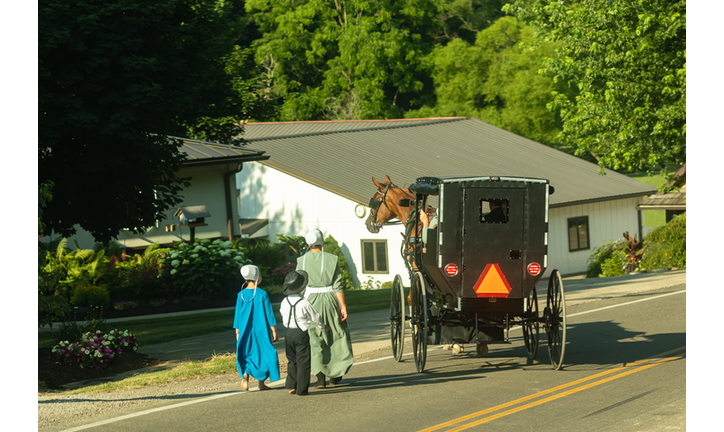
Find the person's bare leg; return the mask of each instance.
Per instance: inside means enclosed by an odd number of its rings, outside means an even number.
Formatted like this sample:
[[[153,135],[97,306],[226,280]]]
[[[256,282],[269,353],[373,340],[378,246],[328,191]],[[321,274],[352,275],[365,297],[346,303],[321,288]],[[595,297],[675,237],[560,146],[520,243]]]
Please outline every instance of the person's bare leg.
[[[270,388],[263,382],[265,381],[259,381],[258,384],[258,390],[260,391],[265,390],[269,390]]]
[[[242,390],[247,391],[248,391],[248,378],[249,378],[248,374],[244,373],[243,376],[244,377],[241,382],[241,386]]]

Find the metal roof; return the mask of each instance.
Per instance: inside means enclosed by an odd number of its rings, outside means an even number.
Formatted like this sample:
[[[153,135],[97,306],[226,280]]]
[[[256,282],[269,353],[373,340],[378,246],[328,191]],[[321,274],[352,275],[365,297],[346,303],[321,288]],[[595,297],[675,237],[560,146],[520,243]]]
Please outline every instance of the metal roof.
[[[269,155],[265,155],[265,151],[261,150],[255,150],[244,147],[235,146],[175,137],[170,138],[181,140],[183,144],[179,149],[186,154],[186,160],[183,165],[190,166],[195,166],[222,163],[237,162],[256,161],[269,159]]]
[[[651,195],[638,205],[636,209],[647,210],[654,210],[658,209],[667,210],[686,210],[686,192],[684,189],[683,191],[671,192],[672,193]]]
[[[365,205],[375,191],[372,179],[384,180],[386,173],[397,186],[406,186],[423,176],[468,175],[513,176],[548,179],[555,190],[550,200],[551,207],[652,194],[657,190],[645,183],[607,169],[605,175],[599,175],[599,166],[483,122],[473,118],[438,118],[432,119],[365,121],[266,123],[246,124],[244,137],[249,145],[267,152],[271,158],[261,163]]]

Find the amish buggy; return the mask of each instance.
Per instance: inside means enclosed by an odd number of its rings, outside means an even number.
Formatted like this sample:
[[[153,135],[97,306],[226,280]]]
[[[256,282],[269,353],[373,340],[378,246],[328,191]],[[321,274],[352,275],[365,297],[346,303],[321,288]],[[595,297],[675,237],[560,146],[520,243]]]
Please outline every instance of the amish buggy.
[[[536,286],[547,268],[549,197],[555,189],[544,179],[503,176],[447,176],[421,177],[407,188],[397,187],[387,175],[384,183],[372,178],[377,190],[369,202],[370,214],[365,223],[370,232],[377,233],[383,226],[397,222],[405,225],[401,250],[411,282],[407,299],[401,276],[395,276],[391,291],[390,314],[392,352],[396,361],[402,361],[406,326],[411,326],[413,351],[417,372],[424,372],[428,344],[475,343],[478,356],[486,356],[489,344],[510,344],[510,328],[521,325],[528,358],[533,360],[537,353],[541,325],[546,333],[550,360],[555,370],[563,365],[566,340],[566,316],[564,292],[560,273],[555,269],[550,272],[545,307],[540,314]],[[428,204],[437,199],[437,210]]]

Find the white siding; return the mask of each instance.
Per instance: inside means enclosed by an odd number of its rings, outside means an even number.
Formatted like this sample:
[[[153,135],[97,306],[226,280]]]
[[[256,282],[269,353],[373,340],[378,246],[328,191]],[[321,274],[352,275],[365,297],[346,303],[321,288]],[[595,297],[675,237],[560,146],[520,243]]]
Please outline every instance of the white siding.
[[[288,236],[305,234],[309,229],[319,228],[326,236],[330,235],[336,239],[345,255],[356,286],[367,280],[368,275],[362,273],[361,239],[387,239],[389,274],[373,274],[373,278],[381,282],[392,281],[396,273],[400,275],[407,281],[407,272],[399,252],[402,229],[401,225],[384,227],[377,235],[367,231],[364,222],[367,217],[359,218],[354,214],[357,203],[259,163],[245,163],[242,173],[237,174],[237,184],[239,191],[239,217],[243,219],[251,218],[268,219],[268,240],[276,241],[276,233]],[[370,178],[370,198],[376,190]]]
[[[621,238],[624,232],[628,231],[630,235],[640,237],[639,232],[638,212],[635,208],[641,198],[630,198],[626,199],[615,200],[550,209],[549,238],[549,256],[548,269],[558,269],[563,275],[586,272],[587,261],[595,248],[604,243]],[[568,218],[588,216],[590,248],[585,250],[569,252],[568,231]]]

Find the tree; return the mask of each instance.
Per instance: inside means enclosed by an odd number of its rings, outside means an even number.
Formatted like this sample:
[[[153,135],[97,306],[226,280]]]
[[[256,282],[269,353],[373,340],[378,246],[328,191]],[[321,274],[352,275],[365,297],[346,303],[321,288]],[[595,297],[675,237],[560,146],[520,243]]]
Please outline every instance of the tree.
[[[502,10],[503,5],[510,2],[506,0],[445,0],[444,12],[439,16],[444,25],[442,38],[446,38],[453,39],[460,38],[470,43],[474,43],[477,33],[493,24],[498,19],[506,15]]]
[[[429,82],[429,75],[422,67],[422,60],[432,49],[437,32],[441,25],[437,17],[442,7],[441,0],[368,1],[358,0],[327,2],[319,0],[295,0],[291,2],[276,0],[248,0],[247,7],[263,36],[254,43],[257,62],[265,67],[274,82],[271,92],[284,101],[279,115],[281,120],[366,119],[401,117],[404,111],[421,103],[420,98]]]
[[[597,157],[600,166],[616,169],[640,169],[673,168],[669,175],[685,162],[686,152],[686,2],[682,0],[576,0],[569,2],[553,2],[546,0],[518,0],[505,10],[537,26],[540,38],[559,42],[558,57],[548,58],[546,68],[559,80],[577,90],[572,96],[556,92],[551,108],[560,113],[563,123],[561,141],[578,147],[578,154],[589,152]]]
[[[125,227],[141,232],[163,217],[163,213],[180,202],[178,195],[185,183],[177,174],[184,157],[179,150],[180,142],[166,136],[184,136],[231,143],[242,131],[238,122],[250,114],[251,99],[244,100],[240,95],[248,93],[251,78],[229,75],[239,71],[244,52],[233,52],[235,21],[230,3],[213,0],[129,0],[119,1],[79,0],[71,2],[41,0],[39,6],[39,124],[38,153],[39,183],[54,182],[53,199],[44,210],[45,234],[53,231],[65,237],[76,232],[76,224],[88,231],[99,241],[106,243]]]
[[[559,117],[545,107],[554,99],[551,94],[555,89],[564,90],[561,86],[556,86],[551,75],[539,73],[545,57],[554,55],[554,44],[547,42],[538,42],[533,35],[533,28],[511,17],[503,17],[484,30],[477,33],[475,43],[471,44],[460,38],[454,39],[444,46],[438,45],[429,57],[435,89],[436,100],[434,105],[406,113],[406,117],[443,116],[467,116],[477,118],[512,132],[548,145],[556,144],[561,125]]]

